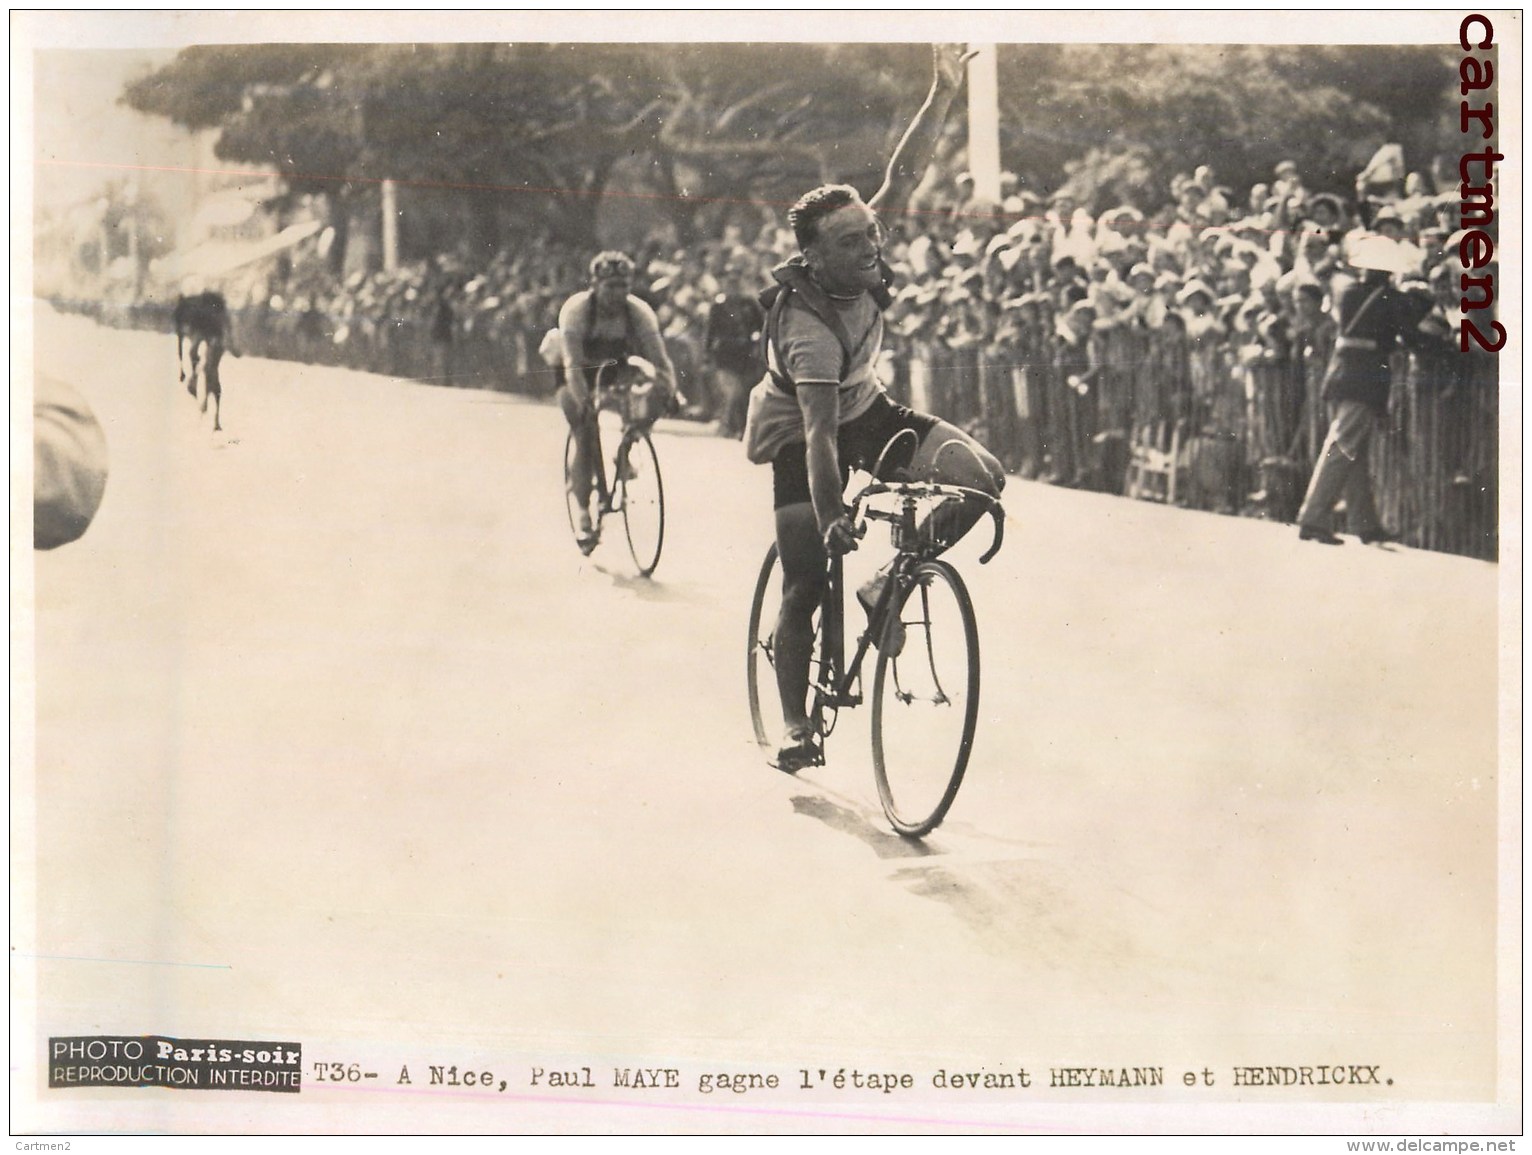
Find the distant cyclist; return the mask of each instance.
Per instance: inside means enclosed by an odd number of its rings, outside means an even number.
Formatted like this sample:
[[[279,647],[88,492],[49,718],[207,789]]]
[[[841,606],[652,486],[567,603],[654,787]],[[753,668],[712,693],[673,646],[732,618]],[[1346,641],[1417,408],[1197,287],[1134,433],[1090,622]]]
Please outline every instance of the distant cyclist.
[[[772,272],[776,285],[762,300],[770,303],[765,338],[768,373],[752,390],[744,442],[751,462],[772,464],[777,543],[783,570],[783,595],[775,634],[777,679],[788,736],[772,764],[791,773],[818,759],[818,738],[807,716],[807,689],[813,637],[812,616],[825,590],[827,550],[842,554],[857,545],[842,502],[851,467],[873,468],[885,446],[892,444],[884,474],[899,470],[916,479],[950,482],[998,495],[1004,483],[1003,467],[991,454],[952,424],[892,402],[877,375],[891,273],[881,256],[885,236],[876,212],[902,209],[923,175],[946,114],[963,81],[967,57],[959,45],[933,46],[934,79],[929,94],[890,159],[882,187],[867,203],[848,185],[824,185],[805,194],[787,214],[801,253]],[[954,508],[942,524],[941,540],[956,541],[983,513],[983,508]],[[868,607],[875,605],[881,574],[858,594]]]
[[[237,357],[229,309],[224,295],[214,290],[200,290],[200,286],[190,281],[185,284],[174,308],[172,318],[176,336],[180,380],[193,397],[197,397],[199,369],[204,383],[202,411],[206,411],[209,400],[214,404],[214,430],[221,430],[221,382],[219,370],[225,350]]]
[[[558,326],[562,342],[566,383],[556,395],[571,429],[578,431],[569,490],[580,513],[579,534],[584,539],[595,540],[588,508],[595,466],[593,389],[599,367],[613,361],[623,368],[606,381],[638,381],[644,373],[629,366],[629,357],[640,357],[654,366],[654,382],[644,419],[651,420],[672,408],[678,398],[674,370],[653,308],[632,294],[635,264],[624,252],[603,251],[589,263],[590,287],[571,296],[559,311]]]

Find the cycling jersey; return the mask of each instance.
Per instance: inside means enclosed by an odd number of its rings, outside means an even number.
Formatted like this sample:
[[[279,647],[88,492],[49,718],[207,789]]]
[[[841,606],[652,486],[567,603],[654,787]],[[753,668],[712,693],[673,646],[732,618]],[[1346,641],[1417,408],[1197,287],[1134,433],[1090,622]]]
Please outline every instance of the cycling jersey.
[[[766,325],[765,343],[768,372],[751,391],[745,438],[748,459],[756,463],[770,462],[784,446],[805,441],[802,411],[795,393],[803,382],[837,386],[839,393],[839,419],[843,426],[865,413],[884,389],[874,370],[883,339],[882,303],[875,294],[865,292],[844,300],[830,297],[807,279],[802,265],[791,262],[772,271],[787,296],[775,304]]]
[[[622,318],[622,333],[613,335],[609,328],[604,332],[593,332],[598,320],[594,296],[589,290],[572,295],[560,312],[559,327],[566,338],[566,349],[569,333],[579,333],[583,338],[584,364],[580,366],[588,386],[593,385],[596,368],[608,361],[624,362],[629,355],[642,354],[636,337],[633,316],[636,303],[631,296],[625,300]],[[566,357],[566,370],[570,364],[570,358]]]
[[[666,349],[654,309],[639,298],[630,294],[626,299],[622,316],[598,315],[591,290],[584,290],[571,295],[559,312],[559,330],[564,343],[566,372],[572,372],[576,366],[584,372],[583,382],[593,383],[596,369],[607,360],[623,361],[631,356],[642,357],[654,366],[656,396],[669,399],[677,394],[676,370]]]

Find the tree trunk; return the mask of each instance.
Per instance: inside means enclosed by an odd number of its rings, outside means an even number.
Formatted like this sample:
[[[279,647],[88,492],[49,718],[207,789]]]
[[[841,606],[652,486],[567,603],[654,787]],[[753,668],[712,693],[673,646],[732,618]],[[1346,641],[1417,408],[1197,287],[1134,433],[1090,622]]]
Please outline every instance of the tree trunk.
[[[597,212],[613,167],[613,160],[604,158],[594,163],[590,177],[583,189],[575,195],[559,198],[555,204],[551,224],[551,232],[556,240],[569,245],[592,250],[600,244],[597,226]]]
[[[472,190],[467,193],[469,218],[468,242],[473,261],[477,263],[487,265],[500,249],[501,233],[499,214],[499,194],[491,191]]]
[[[694,204],[690,198],[683,197],[676,173],[676,164],[674,156],[668,153],[662,153],[656,159],[662,182],[662,195],[679,244],[683,246],[689,246],[696,241],[698,233],[698,222]]]
[[[350,230],[349,207],[344,196],[339,194],[325,193],[326,215],[329,225],[334,231],[334,238],[327,255],[327,262],[330,272],[338,276],[344,268]]]
[[[381,256],[381,221],[376,186],[371,186],[360,194],[344,198],[342,215],[347,221],[346,237],[347,241],[341,273],[344,277],[355,273],[370,274],[379,267]]]

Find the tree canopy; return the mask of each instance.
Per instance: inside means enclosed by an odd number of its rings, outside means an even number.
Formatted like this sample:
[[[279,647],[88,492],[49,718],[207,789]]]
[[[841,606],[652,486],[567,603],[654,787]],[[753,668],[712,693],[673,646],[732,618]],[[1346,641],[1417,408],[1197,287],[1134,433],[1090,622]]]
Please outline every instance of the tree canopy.
[[[929,52],[920,44],[527,44],[205,46],[185,49],[169,65],[127,87],[127,104],[194,129],[215,128],[220,158],[276,169],[294,194],[320,193],[343,205],[387,178],[402,182],[477,244],[496,245],[509,230],[528,230],[586,244],[594,240],[597,204],[616,190],[645,200],[685,238],[712,207],[746,202],[780,209],[813,183],[842,179],[872,192],[886,158],[929,84]],[[1435,49],[1090,45],[1003,45],[999,57],[1003,163],[1034,190],[1051,191],[1088,157],[1089,194],[1153,198],[1176,171],[1209,162],[1223,181],[1241,185],[1267,178],[1278,159],[1296,159],[1313,187],[1343,188],[1378,143],[1397,139],[1422,168],[1440,142],[1454,74],[1450,56]]]
[[[1428,169],[1431,155],[1444,147],[1456,123],[1444,124],[1443,115],[1454,112],[1455,66],[1450,52],[1423,47],[1039,45],[1010,47],[1000,55],[1002,152],[1014,169],[1045,188],[1056,187],[1066,166],[1087,156],[1153,158],[1143,195],[1163,200],[1170,176],[1209,163],[1219,180],[1241,189],[1270,178],[1279,160],[1294,160],[1311,188],[1345,193],[1368,158],[1384,142],[1402,143],[1413,167]]]

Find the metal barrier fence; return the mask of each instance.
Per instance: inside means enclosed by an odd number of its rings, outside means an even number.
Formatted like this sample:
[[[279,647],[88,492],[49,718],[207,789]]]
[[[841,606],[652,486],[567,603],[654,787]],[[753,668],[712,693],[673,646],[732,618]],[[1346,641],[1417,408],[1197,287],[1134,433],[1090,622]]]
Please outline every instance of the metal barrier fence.
[[[890,337],[885,369],[891,393],[901,401],[964,426],[1019,476],[1198,509],[1292,522],[1329,424],[1320,390],[1334,327],[1322,324],[1280,352],[1254,343],[1235,348],[1223,334],[1199,337],[1178,325],[1108,328],[1076,341],[1043,324],[1016,327],[1001,344]],[[1371,459],[1379,512],[1409,546],[1492,560],[1498,557],[1498,362],[1443,346],[1396,356],[1389,408]],[[542,327],[499,320],[458,331],[451,341],[433,340],[428,318],[380,320],[246,308],[234,315],[241,350],[264,357],[347,367],[430,383],[547,396],[554,377],[536,353]],[[170,331],[169,307],[105,306],[97,302],[74,307],[112,325]]]
[[[935,412],[974,433],[1014,472],[1026,477],[1211,511],[1293,522],[1326,434],[1329,416],[1320,390],[1333,343],[1333,327],[1325,324],[1284,350],[1196,338],[1179,327],[1102,329],[1075,347],[1058,333],[1023,329],[1004,344],[955,346],[928,340],[895,340],[891,360],[891,390],[903,402]],[[1465,354],[1447,345],[1395,356],[1391,400],[1371,457],[1375,489],[1382,518],[1410,546],[1493,560],[1498,557],[1498,372],[1493,357]]]

